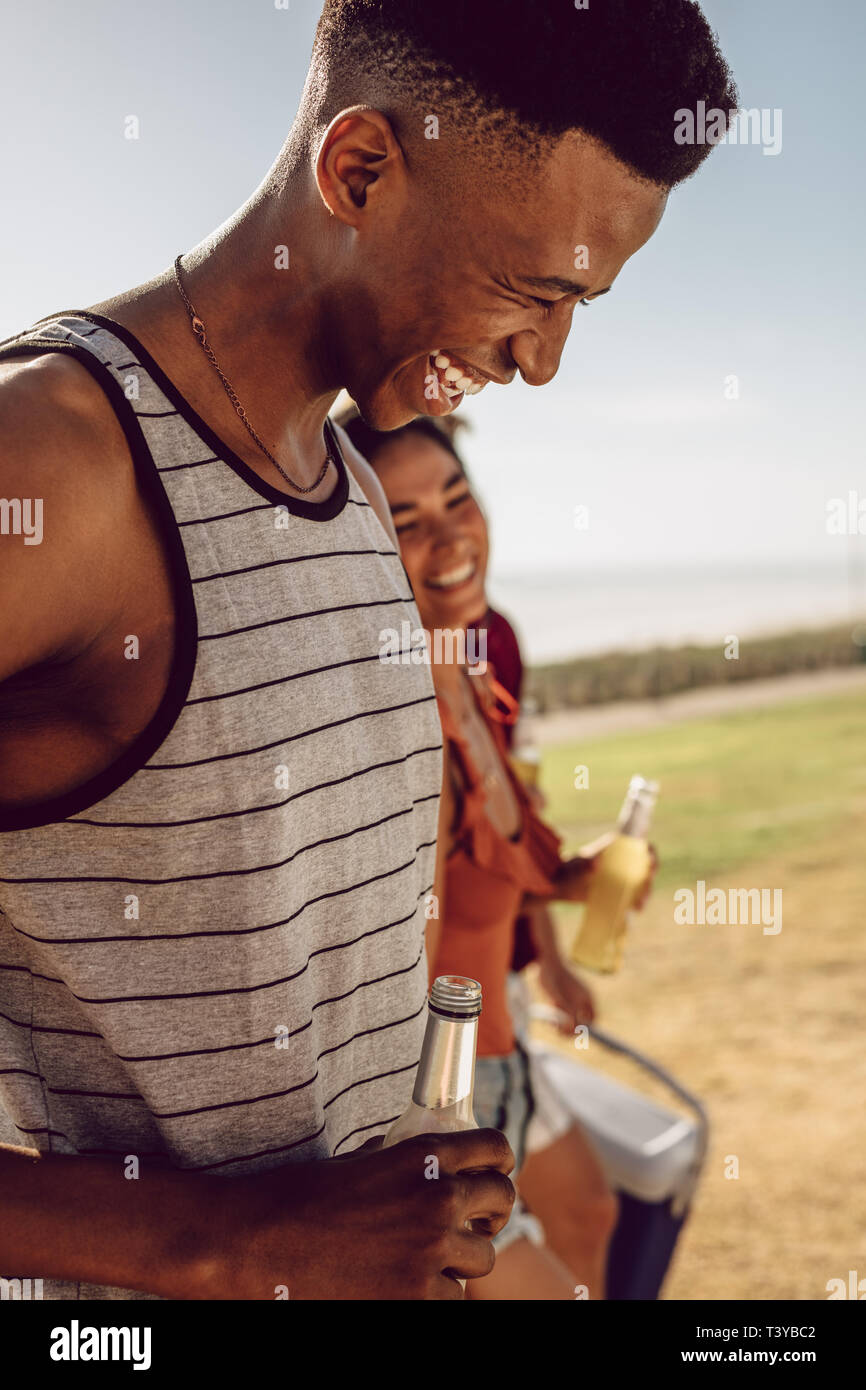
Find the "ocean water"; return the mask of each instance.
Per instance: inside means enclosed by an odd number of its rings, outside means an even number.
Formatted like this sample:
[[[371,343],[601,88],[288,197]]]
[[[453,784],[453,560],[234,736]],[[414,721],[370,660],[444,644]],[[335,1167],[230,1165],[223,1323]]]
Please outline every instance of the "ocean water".
[[[596,572],[578,571],[528,575],[492,573],[488,586],[491,602],[505,613],[517,628],[526,661],[540,662],[619,649],[641,649],[659,644],[674,645],[690,641],[723,645],[730,636],[744,637],[851,621],[853,626],[866,624],[866,572],[846,566],[790,565],[769,567],[717,568],[677,568]]]

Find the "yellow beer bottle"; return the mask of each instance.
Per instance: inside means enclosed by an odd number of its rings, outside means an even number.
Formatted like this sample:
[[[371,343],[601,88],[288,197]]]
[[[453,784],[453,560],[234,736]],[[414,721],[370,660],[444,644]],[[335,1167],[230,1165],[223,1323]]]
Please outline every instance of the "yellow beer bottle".
[[[592,878],[581,924],[572,947],[571,956],[574,962],[599,972],[612,973],[620,968],[629,911],[639,888],[649,874],[651,859],[647,837],[652,814],[659,788],[657,783],[633,775],[617,823],[617,835],[602,852]]]

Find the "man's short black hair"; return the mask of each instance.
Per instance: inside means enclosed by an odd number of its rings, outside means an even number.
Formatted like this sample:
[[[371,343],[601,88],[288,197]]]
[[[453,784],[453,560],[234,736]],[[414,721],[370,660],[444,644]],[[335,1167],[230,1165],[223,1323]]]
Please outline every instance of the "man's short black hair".
[[[429,0],[325,0],[313,55],[327,72],[355,70],[407,93],[413,103],[436,115],[458,102],[468,129],[497,130],[509,137],[517,151],[534,152],[550,140],[576,128],[597,139],[638,176],[669,188],[693,174],[712,146],[674,143],[675,113],[684,108],[695,112],[698,101],[727,114],[737,109],[737,89],[714,34],[695,0],[589,0],[588,8],[576,8],[574,0],[452,0],[448,5]]]

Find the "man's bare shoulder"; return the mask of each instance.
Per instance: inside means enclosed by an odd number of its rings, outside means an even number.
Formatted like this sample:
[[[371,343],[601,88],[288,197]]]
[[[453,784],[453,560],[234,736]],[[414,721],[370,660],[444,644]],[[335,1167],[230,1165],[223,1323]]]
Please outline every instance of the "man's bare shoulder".
[[[0,679],[31,664],[80,647],[104,619],[106,595],[114,581],[124,519],[129,516],[135,493],[135,477],[123,430],[98,383],[87,369],[67,354],[55,353],[0,363],[0,584],[7,599],[0,624],[7,657],[0,660]]]
[[[3,496],[32,494],[34,488],[67,518],[76,517],[85,527],[85,534],[91,534],[103,519],[115,520],[134,494],[134,472],[124,432],[104,391],[89,370],[69,354],[51,353],[39,357],[0,362],[0,480]]]
[[[0,401],[2,405],[2,426],[5,446],[12,439],[30,454],[33,450],[44,451],[46,442],[57,441],[81,454],[83,460],[91,456],[94,441],[101,440],[99,452],[103,463],[119,453],[115,446],[124,440],[123,432],[105,393],[92,373],[70,353],[51,352],[30,357],[0,361]],[[43,454],[45,466],[51,460]]]
[[[346,463],[395,546],[399,551],[399,545],[387,499],[380,481],[373,468],[355,447],[346,431],[332,421]]]

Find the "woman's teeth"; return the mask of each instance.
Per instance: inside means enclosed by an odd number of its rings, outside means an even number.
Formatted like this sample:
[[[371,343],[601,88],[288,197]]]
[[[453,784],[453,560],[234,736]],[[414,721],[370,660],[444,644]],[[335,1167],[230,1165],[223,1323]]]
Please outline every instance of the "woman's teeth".
[[[448,355],[440,352],[431,354],[431,364],[443,393],[451,399],[463,393],[476,394],[482,390],[485,382],[476,380],[464,364],[456,364],[458,359],[453,359]]]
[[[430,578],[426,581],[429,586],[440,589],[446,589],[454,587],[465,582],[474,576],[476,568],[474,562],[466,562],[465,564],[448,572]]]

